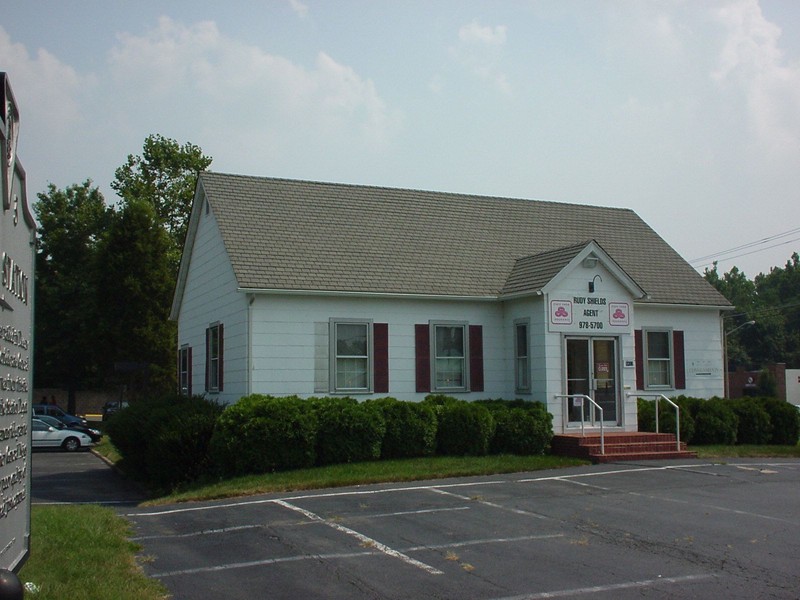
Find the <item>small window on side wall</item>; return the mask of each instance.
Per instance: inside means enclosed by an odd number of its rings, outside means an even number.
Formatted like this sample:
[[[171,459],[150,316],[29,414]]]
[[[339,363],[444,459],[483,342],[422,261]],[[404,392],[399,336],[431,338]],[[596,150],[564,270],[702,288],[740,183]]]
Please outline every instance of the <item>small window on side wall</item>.
[[[223,391],[223,383],[224,363],[223,359],[224,345],[224,329],[222,323],[216,323],[207,328],[206,333],[206,391],[213,392],[219,392]]]
[[[186,344],[179,349],[178,360],[178,393],[187,397],[192,395],[192,348]]]
[[[372,385],[372,348],[371,321],[359,321],[335,320],[331,322],[332,366],[332,387],[334,392],[370,392]]]
[[[531,388],[530,379],[529,332],[529,325],[527,321],[519,321],[514,324],[515,338],[515,387],[517,392],[529,392]]]
[[[434,391],[466,391],[468,379],[468,341],[466,337],[466,324],[434,323],[432,327],[432,343],[434,351],[432,366],[433,374]]]
[[[644,353],[646,380],[646,389],[672,388],[673,384],[672,378],[673,370],[671,336],[671,330],[645,330],[643,331],[644,343]]]

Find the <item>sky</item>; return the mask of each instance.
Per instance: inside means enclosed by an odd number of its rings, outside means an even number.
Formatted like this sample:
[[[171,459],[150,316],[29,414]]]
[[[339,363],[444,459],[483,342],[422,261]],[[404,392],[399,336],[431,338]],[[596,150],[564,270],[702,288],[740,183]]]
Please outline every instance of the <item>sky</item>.
[[[700,272],[717,259],[720,274],[736,266],[750,278],[784,264],[800,247],[800,3],[795,0],[522,0],[489,2],[468,0],[326,0],[174,0],[8,0],[0,13],[0,71],[7,72],[20,112],[18,156],[26,172],[29,202],[51,184],[60,189],[91,179],[111,204],[117,200],[110,183],[129,155],[140,155],[145,138],[152,133],[200,146],[218,172],[543,200],[632,209]]]

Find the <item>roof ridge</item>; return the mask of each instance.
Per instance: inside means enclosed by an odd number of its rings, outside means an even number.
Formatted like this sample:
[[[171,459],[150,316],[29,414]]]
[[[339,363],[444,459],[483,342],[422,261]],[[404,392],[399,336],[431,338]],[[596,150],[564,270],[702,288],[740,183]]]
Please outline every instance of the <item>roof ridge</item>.
[[[416,188],[383,186],[372,184],[361,184],[342,182],[329,182],[317,180],[310,180],[228,173],[207,170],[200,173],[201,177],[205,175],[246,179],[257,181],[310,185],[325,187],[345,188],[359,190],[373,190],[387,192],[402,192],[418,194],[424,194],[476,200],[494,200],[514,202],[531,202],[563,206],[574,206],[584,208],[595,208],[610,211],[635,212],[630,208],[592,204],[584,204],[576,201],[572,202],[516,196],[502,196],[446,191]]]

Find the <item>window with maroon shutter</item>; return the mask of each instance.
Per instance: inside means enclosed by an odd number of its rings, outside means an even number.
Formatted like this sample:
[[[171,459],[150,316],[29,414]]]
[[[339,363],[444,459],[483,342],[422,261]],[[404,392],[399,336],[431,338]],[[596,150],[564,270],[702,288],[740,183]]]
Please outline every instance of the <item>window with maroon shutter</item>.
[[[417,324],[415,327],[415,365],[416,387],[416,392],[431,392],[431,384],[430,369],[431,365],[430,356],[430,329],[428,324]]]
[[[206,371],[205,375],[206,387],[206,391],[215,392],[219,392],[223,391],[224,357],[224,329],[223,324],[219,323],[213,325],[206,329]]]
[[[685,366],[684,332],[679,330],[673,330],[673,351],[674,373],[674,387],[677,389],[686,389]]]
[[[483,353],[482,326],[478,325],[469,325],[469,390],[475,392],[484,392],[484,374]]]
[[[685,389],[684,331],[654,328],[646,328],[635,332],[636,372],[637,389]]]
[[[189,346],[182,346],[178,352],[178,393],[187,396],[192,396],[192,348]]]
[[[388,323],[375,323],[373,324],[374,372],[374,392],[379,393],[388,393],[389,389],[388,339]]]
[[[416,386],[417,392],[435,391],[444,393],[474,391],[484,391],[484,376],[482,326],[476,325],[470,326],[466,323],[444,321],[415,326]]]

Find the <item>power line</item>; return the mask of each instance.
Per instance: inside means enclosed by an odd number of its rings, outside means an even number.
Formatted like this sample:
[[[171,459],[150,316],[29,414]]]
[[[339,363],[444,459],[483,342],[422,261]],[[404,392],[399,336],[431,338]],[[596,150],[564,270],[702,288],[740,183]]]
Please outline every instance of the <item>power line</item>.
[[[787,231],[721,251],[704,256],[699,257],[689,261],[692,264],[696,266],[703,266],[703,264],[711,264],[711,262],[702,262],[718,258],[734,252],[760,246],[800,232],[800,228],[797,228]],[[785,240],[767,247],[754,250],[725,258],[724,260],[729,260],[764,250],[794,242],[800,240],[800,238],[795,238],[790,240]],[[700,265],[696,265],[696,263],[704,263]]]

